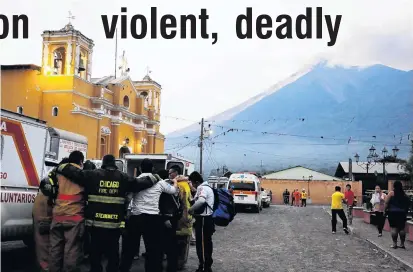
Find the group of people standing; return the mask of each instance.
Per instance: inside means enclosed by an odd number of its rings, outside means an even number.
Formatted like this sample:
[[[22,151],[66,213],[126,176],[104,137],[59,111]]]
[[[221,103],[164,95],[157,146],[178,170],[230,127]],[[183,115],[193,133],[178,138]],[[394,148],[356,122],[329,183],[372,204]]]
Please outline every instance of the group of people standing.
[[[283,193],[284,204],[289,206],[290,202],[290,196],[291,194],[291,206],[304,207],[306,207],[307,201],[307,193],[305,189],[302,189],[301,193],[298,189],[296,189],[290,194],[290,193],[287,188]]]
[[[163,270],[163,257],[167,255],[167,272],[182,270],[187,261],[193,224],[191,217],[195,217],[196,248],[199,261],[198,271],[211,271],[212,262],[212,236],[215,230],[213,219],[214,193],[198,172],[194,172],[188,177],[181,176],[179,167],[159,171],[155,175],[152,160],[144,159],[139,168],[141,174],[137,177],[131,177],[117,168],[114,156],[106,155],[103,159],[101,168],[98,169],[88,161],[84,164],[84,155],[78,151],[74,151],[42,180],[33,210],[37,261],[42,271],[61,272],[80,271],[80,265],[84,257],[83,249],[86,241],[90,262],[90,272],[102,272],[102,256],[107,258],[106,272],[128,272],[131,268],[135,254],[139,251],[140,240],[143,236],[146,251],[145,258],[145,272],[159,272]],[[122,235],[122,258],[119,257],[119,244]]]
[[[382,238],[382,233],[386,217],[388,219],[391,230],[391,234],[393,243],[390,247],[395,248],[400,248],[405,249],[405,244],[406,234],[405,229],[407,217],[410,205],[410,200],[403,190],[403,184],[399,181],[395,181],[393,185],[393,190],[387,195],[382,191],[379,185],[377,185],[370,201],[372,205],[375,216],[376,223],[378,231],[378,236]],[[332,233],[336,234],[337,215],[340,217],[343,223],[343,229],[346,234],[349,233],[347,224],[352,224],[352,212],[353,208],[356,204],[356,200],[349,184],[346,186],[346,190],[345,194],[341,193],[341,186],[335,186],[335,191],[332,195],[332,202],[331,206],[332,216]],[[345,203],[347,207],[347,211],[348,221],[342,204]],[[397,244],[399,236],[400,238],[400,245]]]
[[[406,234],[405,229],[407,216],[410,205],[410,200],[405,193],[401,181],[396,181],[393,185],[393,190],[387,195],[382,191],[379,185],[377,185],[370,201],[372,205],[375,215],[378,232],[378,236],[381,237],[386,217],[387,217],[391,229],[392,243],[391,247],[395,249],[400,248],[405,249],[405,244]],[[399,236],[400,238],[400,245],[397,244]]]

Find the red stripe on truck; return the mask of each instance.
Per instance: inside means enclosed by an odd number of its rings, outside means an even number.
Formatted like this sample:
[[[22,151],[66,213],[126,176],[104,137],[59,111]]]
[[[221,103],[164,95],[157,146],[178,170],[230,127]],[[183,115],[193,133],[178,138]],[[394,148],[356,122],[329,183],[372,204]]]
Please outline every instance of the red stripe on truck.
[[[233,194],[242,194],[257,195],[257,192],[255,191],[247,191],[237,190],[233,190]]]
[[[34,163],[32,157],[21,123],[5,119],[2,119],[2,122],[6,122],[7,130],[2,130],[2,134],[12,136],[23,168],[28,182],[28,186],[39,186],[40,182]]]

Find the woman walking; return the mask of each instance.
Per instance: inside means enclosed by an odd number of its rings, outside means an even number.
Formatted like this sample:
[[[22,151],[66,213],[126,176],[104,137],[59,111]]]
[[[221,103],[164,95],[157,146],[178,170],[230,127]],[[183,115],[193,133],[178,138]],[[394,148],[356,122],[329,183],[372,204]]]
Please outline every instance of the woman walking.
[[[381,190],[380,186],[376,185],[375,189],[375,193],[372,195],[371,202],[374,211],[376,216],[377,227],[378,231],[378,236],[382,238],[382,232],[384,225],[385,221],[384,210],[386,196]]]
[[[393,243],[391,247],[395,249],[399,247],[400,248],[405,249],[405,245],[404,245],[406,237],[405,227],[407,215],[409,207],[410,201],[406,195],[403,189],[401,181],[395,181],[393,187],[393,191],[391,191],[386,199],[385,204],[385,211],[387,212],[388,216],[389,223],[391,228],[391,232]],[[398,236],[400,236],[400,246],[397,245]]]

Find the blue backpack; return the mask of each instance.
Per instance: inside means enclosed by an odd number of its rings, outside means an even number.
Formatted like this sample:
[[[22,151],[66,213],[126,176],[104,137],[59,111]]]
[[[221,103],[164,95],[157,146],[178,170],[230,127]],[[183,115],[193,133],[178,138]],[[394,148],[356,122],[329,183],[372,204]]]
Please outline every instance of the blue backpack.
[[[213,207],[208,207],[212,209],[213,213],[212,217],[214,221],[215,225],[224,227],[228,226],[230,222],[232,222],[236,214],[234,200],[232,195],[227,190],[222,188],[218,189],[213,188],[207,185],[203,185],[210,187],[214,193],[214,203]]]

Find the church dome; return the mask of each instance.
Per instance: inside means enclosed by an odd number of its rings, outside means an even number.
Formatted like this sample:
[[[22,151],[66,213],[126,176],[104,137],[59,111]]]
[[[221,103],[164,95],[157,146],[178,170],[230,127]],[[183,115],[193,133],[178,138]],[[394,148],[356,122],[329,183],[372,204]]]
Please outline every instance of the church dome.
[[[148,74],[143,78],[143,81],[152,81],[152,80]]]
[[[68,31],[66,32],[71,31],[75,30],[72,24],[69,22],[69,23],[65,25],[65,27],[60,30],[63,31]]]

